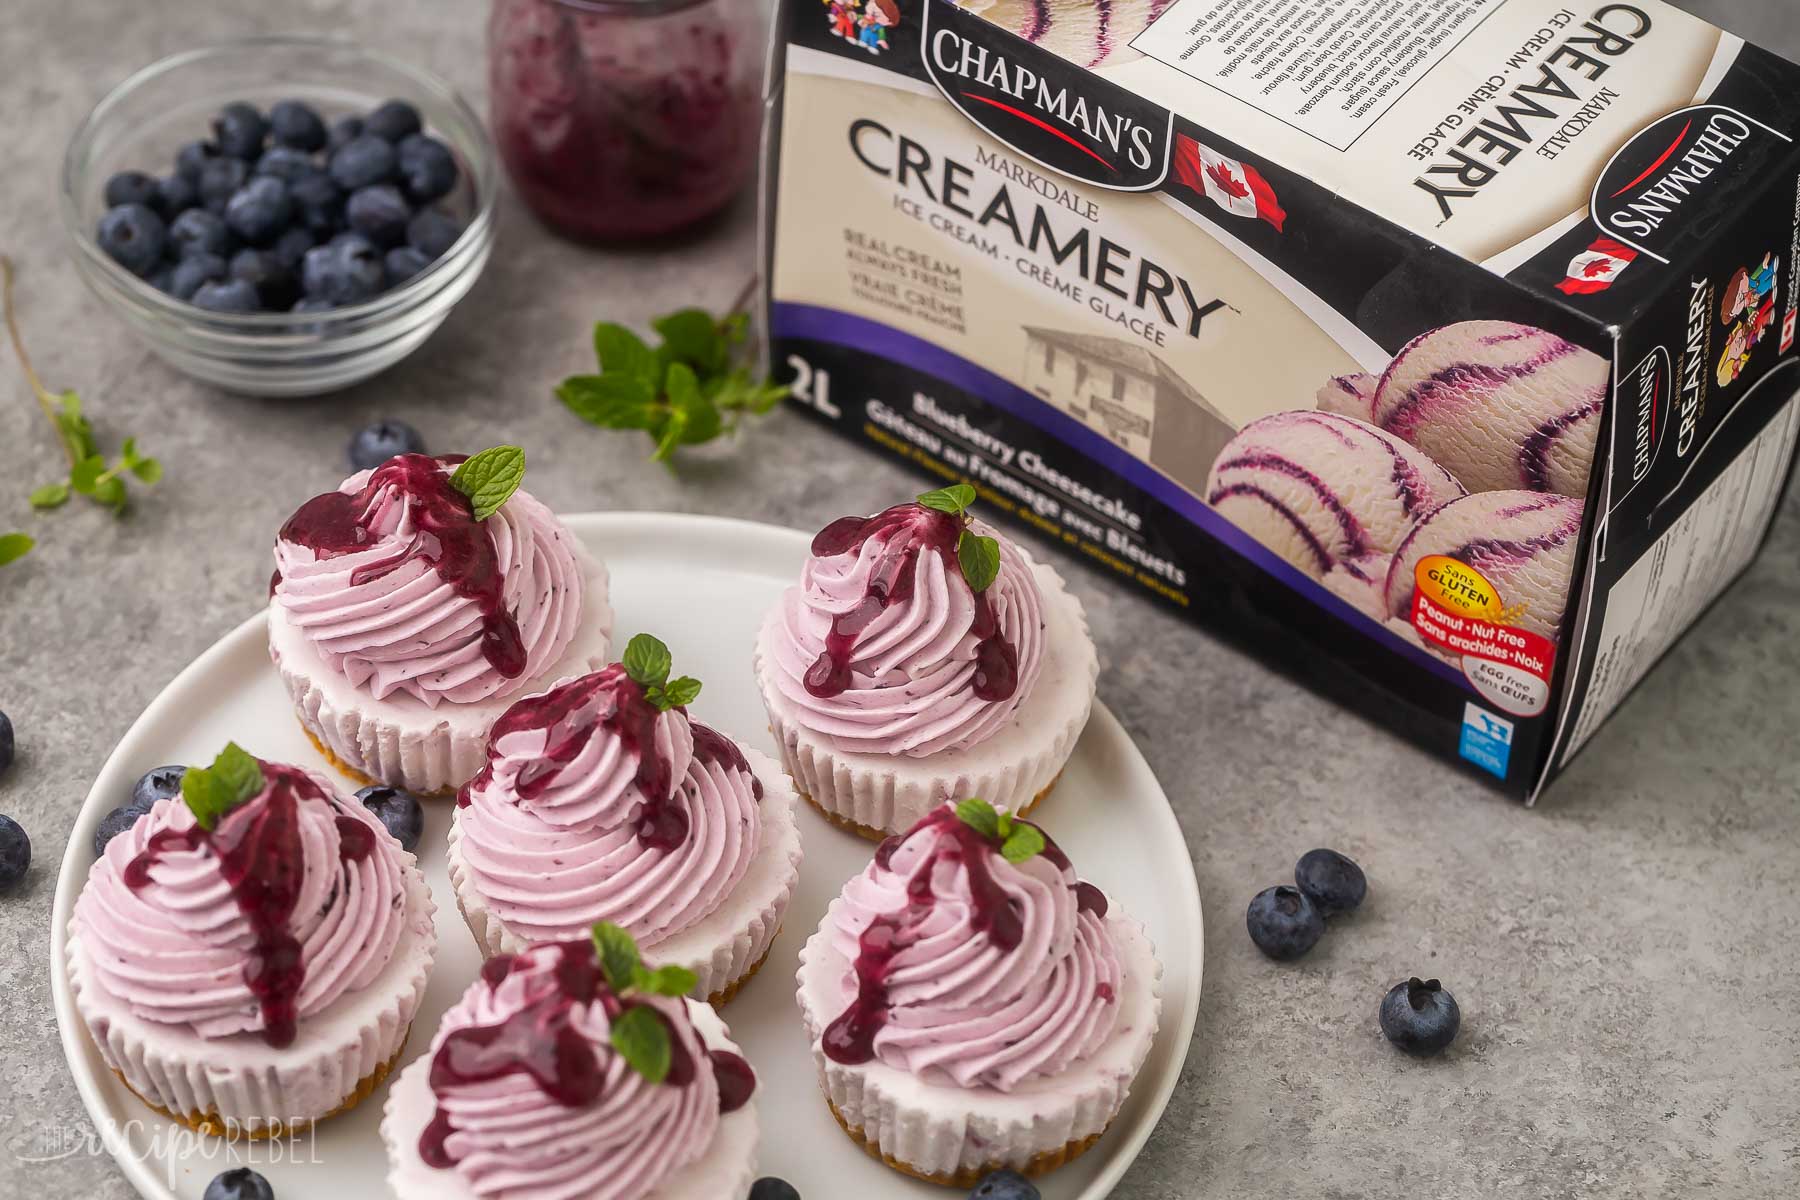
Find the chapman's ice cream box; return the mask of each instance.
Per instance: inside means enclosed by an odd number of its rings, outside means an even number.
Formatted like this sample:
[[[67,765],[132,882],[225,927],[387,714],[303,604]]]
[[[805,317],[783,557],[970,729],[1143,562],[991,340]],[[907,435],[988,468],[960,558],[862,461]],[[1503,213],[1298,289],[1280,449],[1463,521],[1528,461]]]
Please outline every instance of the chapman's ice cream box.
[[[1537,796],[1665,651],[1758,553],[1790,477],[1800,423],[1795,345],[1800,306],[1800,68],[1656,0],[786,0],[772,64],[765,230],[773,359],[799,405],[833,428],[939,478],[975,482],[984,505],[1129,586],[1142,589],[1525,798]]]

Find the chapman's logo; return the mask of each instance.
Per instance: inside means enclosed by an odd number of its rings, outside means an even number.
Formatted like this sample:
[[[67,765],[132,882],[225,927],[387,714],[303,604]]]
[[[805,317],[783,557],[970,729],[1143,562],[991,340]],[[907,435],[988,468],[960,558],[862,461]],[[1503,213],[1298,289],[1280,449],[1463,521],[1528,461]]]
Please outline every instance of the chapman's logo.
[[[1013,149],[1041,165],[1080,180],[1113,190],[1145,191],[1157,188],[1168,174],[1173,114],[1093,75],[1059,57],[943,0],[927,0],[920,9],[922,55],[928,74],[947,99],[969,119]]]
[[[1670,422],[1676,377],[1672,355],[1667,348],[1658,347],[1618,381],[1615,394],[1615,419],[1613,425],[1613,511],[1617,509],[1648,475],[1661,453]],[[1629,467],[1629,479],[1621,477]]]
[[[1735,200],[1733,184],[1753,178],[1793,141],[1787,135],[1730,107],[1702,104],[1664,117],[1639,133],[1613,158],[1596,183],[1591,200],[1591,215],[1602,230],[1621,243],[1666,264],[1683,232],[1692,230],[1709,237],[1716,221],[1726,219]]]

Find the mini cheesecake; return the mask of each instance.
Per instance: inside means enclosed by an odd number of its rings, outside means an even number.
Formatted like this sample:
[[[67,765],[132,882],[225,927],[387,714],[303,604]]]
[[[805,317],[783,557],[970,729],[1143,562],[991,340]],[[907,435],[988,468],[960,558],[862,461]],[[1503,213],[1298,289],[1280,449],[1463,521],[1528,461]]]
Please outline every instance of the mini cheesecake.
[[[269,613],[270,651],[306,732],[335,766],[360,783],[383,783],[428,795],[449,795],[481,767],[488,729],[517,697],[606,662],[612,622],[606,571],[548,509],[523,490],[514,490],[492,511],[478,516],[474,501],[458,486],[461,458],[407,454],[350,477],[338,489],[310,499],[285,523],[275,544]]]

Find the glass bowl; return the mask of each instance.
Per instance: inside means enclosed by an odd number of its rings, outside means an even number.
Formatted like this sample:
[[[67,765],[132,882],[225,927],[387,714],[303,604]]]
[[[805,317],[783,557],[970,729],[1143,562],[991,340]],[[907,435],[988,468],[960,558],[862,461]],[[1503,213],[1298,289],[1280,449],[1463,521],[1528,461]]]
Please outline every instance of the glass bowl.
[[[88,285],[154,352],[181,372],[234,392],[262,396],[308,396],[345,388],[390,367],[421,345],[469,290],[487,263],[494,237],[497,166],[483,124],[467,103],[442,79],[388,56],[336,38],[264,37],[182,52],[137,71],[105,96],[75,132],[64,157],[61,210],[75,265]],[[163,293],[112,260],[95,241],[106,179],[119,170],[136,169],[158,176],[172,172],[175,152],[183,143],[207,136],[212,118],[226,103],[242,98],[264,109],[283,97],[308,101],[330,122],[346,112],[366,112],[390,97],[415,104],[428,132],[448,144],[462,173],[455,191],[439,203],[465,225],[457,242],[417,277],[369,301],[320,312],[236,314],[212,313]]]

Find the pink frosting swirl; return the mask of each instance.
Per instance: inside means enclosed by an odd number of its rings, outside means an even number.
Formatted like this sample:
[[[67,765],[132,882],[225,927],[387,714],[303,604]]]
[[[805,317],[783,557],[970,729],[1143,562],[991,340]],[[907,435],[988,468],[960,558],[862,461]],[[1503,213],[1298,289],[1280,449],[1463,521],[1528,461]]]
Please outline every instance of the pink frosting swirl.
[[[1028,1079],[1055,1075],[1096,1052],[1115,1028],[1122,967],[1106,918],[1107,902],[1097,888],[1078,880],[1066,856],[1049,840],[1043,853],[1016,865],[1001,857],[996,844],[962,822],[947,803],[906,833],[885,842],[868,868],[848,883],[826,919],[832,944],[850,965],[844,976],[845,1009],[824,1033],[825,1054],[849,1065],[874,1060],[938,1083],[1009,1091]]]
[[[400,691],[432,707],[443,701],[466,703],[514,693],[560,660],[579,624],[587,578],[572,535],[548,509],[522,489],[478,525],[461,497],[446,485],[456,462],[405,454],[370,472],[361,472],[295,512],[274,545],[276,573],[270,594],[330,666],[380,699]]]
[[[711,914],[745,876],[761,843],[760,784],[736,744],[677,708],[658,713],[618,663],[515,704],[490,736],[488,763],[460,794],[458,817],[461,851],[476,887],[500,921],[528,941],[544,941],[579,935],[602,920],[622,926],[643,946],[653,946]]]
[[[915,505],[903,505],[871,518],[836,522],[816,538],[799,586],[786,592],[774,618],[770,675],[774,687],[797,708],[801,722],[845,751],[922,756],[978,744],[1004,727],[1029,694],[1040,670],[1043,652],[1042,596],[1031,563],[1008,541],[1001,537],[999,575],[981,595],[974,592],[958,567],[954,541],[962,526],[956,518]],[[1011,688],[987,688],[988,651],[997,647],[1010,657]],[[991,528],[976,521],[970,534],[999,537]],[[840,667],[835,682],[821,686],[836,658]]]
[[[199,828],[193,813],[179,797],[161,801],[131,829],[109,842],[76,903],[75,927],[99,985],[143,1020],[188,1028],[207,1039],[257,1031],[277,1046],[292,1038],[291,1025],[372,984],[394,955],[406,921],[405,878],[413,860],[362,805],[341,799],[322,777],[296,768],[264,763],[266,786],[260,794],[224,815],[210,835]],[[297,946],[298,970],[287,958]]]
[[[455,1007],[446,1014],[433,1041],[430,1078],[438,1109],[420,1140],[420,1155],[427,1165],[456,1172],[476,1196],[494,1200],[639,1200],[708,1149],[718,1128],[723,1097],[709,1052],[694,1028],[682,999],[646,995],[621,1002],[601,980],[591,940],[537,945],[519,956],[493,959]],[[653,1008],[672,1037],[672,1067],[664,1082],[652,1084],[610,1046],[611,1026],[627,1004]]]

